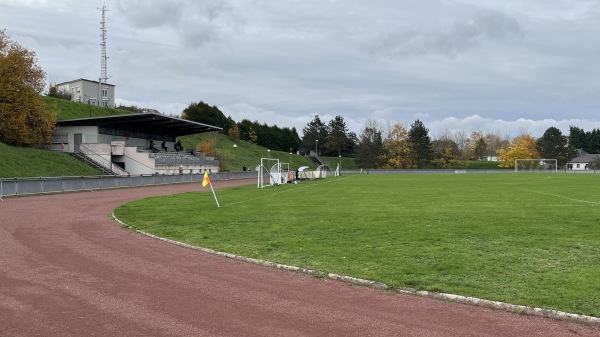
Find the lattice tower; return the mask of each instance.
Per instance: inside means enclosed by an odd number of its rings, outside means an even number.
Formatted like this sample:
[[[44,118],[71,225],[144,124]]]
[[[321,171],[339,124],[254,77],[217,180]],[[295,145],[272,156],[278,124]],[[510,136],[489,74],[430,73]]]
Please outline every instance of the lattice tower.
[[[102,7],[98,9],[102,11],[101,31],[101,35],[100,33],[101,39],[101,72],[100,81],[103,83],[107,83],[108,78],[107,71],[107,60],[108,58],[106,52],[107,37],[106,22],[105,17],[106,19],[106,13],[107,9],[105,1]]]

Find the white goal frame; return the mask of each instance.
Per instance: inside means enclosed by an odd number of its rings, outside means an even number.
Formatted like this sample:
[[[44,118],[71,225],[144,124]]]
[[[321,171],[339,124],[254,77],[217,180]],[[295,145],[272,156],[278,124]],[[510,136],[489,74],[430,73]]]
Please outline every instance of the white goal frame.
[[[271,158],[261,158],[261,163],[257,170],[258,174],[257,188],[263,188],[267,186],[273,186],[273,182],[277,181],[277,177],[281,174],[281,167],[279,159]],[[265,184],[265,179],[264,179],[267,174],[269,175],[268,184]],[[272,172],[274,167],[276,172]],[[275,173],[276,177],[273,176],[273,173]]]
[[[548,172],[557,173],[558,171],[557,159],[515,159],[515,163],[514,170],[515,173],[522,172]]]

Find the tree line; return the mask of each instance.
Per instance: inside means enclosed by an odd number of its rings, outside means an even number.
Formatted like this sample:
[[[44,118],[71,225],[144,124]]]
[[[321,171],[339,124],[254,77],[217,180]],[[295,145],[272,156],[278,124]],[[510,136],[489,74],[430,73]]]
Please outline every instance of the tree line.
[[[317,115],[304,127],[300,138],[295,128],[281,128],[275,125],[271,126],[255,121],[244,120],[236,124],[231,117],[227,117],[215,106],[210,106],[202,101],[198,103],[193,103],[183,111],[183,118],[220,127],[230,136],[278,151],[292,151],[307,154],[314,152],[322,156],[334,156],[355,157],[358,166],[362,168],[375,169],[463,168],[467,167],[470,161],[497,161],[499,167],[513,167],[515,159],[557,159],[559,166],[563,166],[578,154],[577,149],[581,149],[589,153],[600,153],[600,128],[588,132],[571,125],[569,136],[563,134],[557,127],[549,127],[539,139],[523,131],[514,137],[496,132],[484,133],[480,131],[474,131],[468,134],[463,131],[451,132],[446,130],[432,138],[423,122],[418,119],[408,127],[401,123],[383,125],[374,120],[366,120],[359,136],[349,131],[343,117],[339,115],[326,123]]]
[[[282,127],[246,120],[235,122],[231,117],[227,117],[216,107],[200,101],[189,105],[181,115],[185,119],[221,127],[223,132],[234,138],[250,142],[273,150],[309,153],[314,149],[318,155],[355,157],[360,168],[461,168],[470,160],[484,160],[497,159],[500,167],[511,167],[516,158],[537,158],[556,159],[561,167],[578,155],[577,149],[590,153],[600,153],[600,128],[587,131],[572,125],[567,136],[553,126],[546,130],[542,137],[535,139],[528,133],[522,132],[515,137],[503,136],[496,132],[484,134],[480,131],[474,131],[468,135],[463,131],[451,132],[446,130],[432,139],[422,121],[417,120],[408,127],[400,123],[382,125],[373,120],[367,120],[359,136],[349,131],[343,117],[338,115],[325,124],[316,114],[303,130],[303,137],[299,136],[295,128]],[[38,63],[34,52],[29,51],[10,39],[4,30],[0,30],[0,141],[12,145],[45,146],[50,140],[57,116],[56,108],[46,106],[39,97],[45,86],[45,74]],[[55,91],[49,94],[59,95]]]
[[[300,147],[300,138],[295,128],[281,127],[274,125],[270,126],[265,123],[253,122],[245,119],[237,123],[230,117],[226,117],[222,111],[216,106],[211,106],[204,102],[192,102],[182,113],[182,118],[200,123],[216,126],[222,128],[222,133],[227,134],[233,138],[249,142],[270,149],[278,151],[297,151]]]
[[[480,131],[474,131],[468,135],[463,131],[452,132],[445,130],[433,139],[429,136],[429,131],[419,119],[408,128],[401,123],[383,126],[372,120],[368,120],[365,124],[356,147],[356,161],[358,166],[362,168],[408,169],[419,168],[466,168],[469,161],[477,160],[484,161],[497,161],[499,167],[514,167],[515,159],[557,159],[558,166],[563,167],[569,161],[578,156],[578,149],[590,153],[600,153],[600,128],[586,132],[580,128],[571,125],[569,135],[564,135],[557,127],[549,127],[539,139],[522,130],[517,136],[502,135],[498,132],[484,133]]]

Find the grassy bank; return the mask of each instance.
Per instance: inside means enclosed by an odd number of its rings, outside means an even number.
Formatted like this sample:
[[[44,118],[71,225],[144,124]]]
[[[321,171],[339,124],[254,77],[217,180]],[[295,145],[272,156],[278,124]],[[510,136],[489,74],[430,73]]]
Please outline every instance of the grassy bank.
[[[213,134],[200,134],[181,137],[182,145],[187,149],[193,148],[204,139],[211,138],[215,139],[215,149],[217,154],[217,158],[220,162],[222,171],[242,171],[243,166],[254,168],[260,164],[261,158],[273,158],[278,159],[283,163],[289,163],[291,158],[291,164],[294,169],[302,166],[308,166],[314,169],[316,166],[305,157],[287,152],[277,151],[272,151],[254,144],[238,140],[236,141],[227,136],[222,134],[215,133]]]
[[[74,102],[67,100],[44,96],[39,96],[45,104],[50,107],[54,107],[59,111],[58,120],[67,119],[73,119],[95,117],[125,114],[130,112],[119,109],[107,108],[93,105],[89,105],[82,103]]]
[[[0,178],[31,177],[79,176],[96,175],[102,175],[102,172],[87,165],[65,153],[49,151],[31,148],[15,147],[0,143]]]

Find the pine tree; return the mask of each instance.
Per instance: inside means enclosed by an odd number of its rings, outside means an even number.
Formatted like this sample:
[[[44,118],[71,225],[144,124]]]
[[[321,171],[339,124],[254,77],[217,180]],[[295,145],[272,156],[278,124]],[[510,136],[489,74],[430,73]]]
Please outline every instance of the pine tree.
[[[314,148],[318,149],[319,144],[324,147],[327,138],[328,132],[326,125],[321,121],[317,114],[315,115],[312,121],[307,124],[307,125],[303,130],[302,145],[305,151],[308,152]]]
[[[556,159],[559,166],[565,165],[567,161],[573,158],[576,153],[573,149],[568,146],[567,138],[563,135],[561,131],[555,127],[549,127],[537,141],[537,149],[541,158],[550,159]]]
[[[429,161],[433,158],[433,149],[432,145],[431,140],[428,134],[429,131],[420,120],[417,119],[412,125],[411,123],[411,128],[408,133],[408,137],[412,156],[412,162],[414,167],[421,168],[425,167]]]
[[[366,126],[360,137],[359,143],[356,147],[356,162],[359,168],[372,169],[380,168],[383,163],[382,156],[384,152],[383,142],[382,138],[381,131],[372,126]]]
[[[346,150],[348,142],[348,129],[342,116],[337,116],[329,122],[328,129],[329,133],[326,140],[325,147],[330,153],[330,154],[341,155],[342,151]]]

